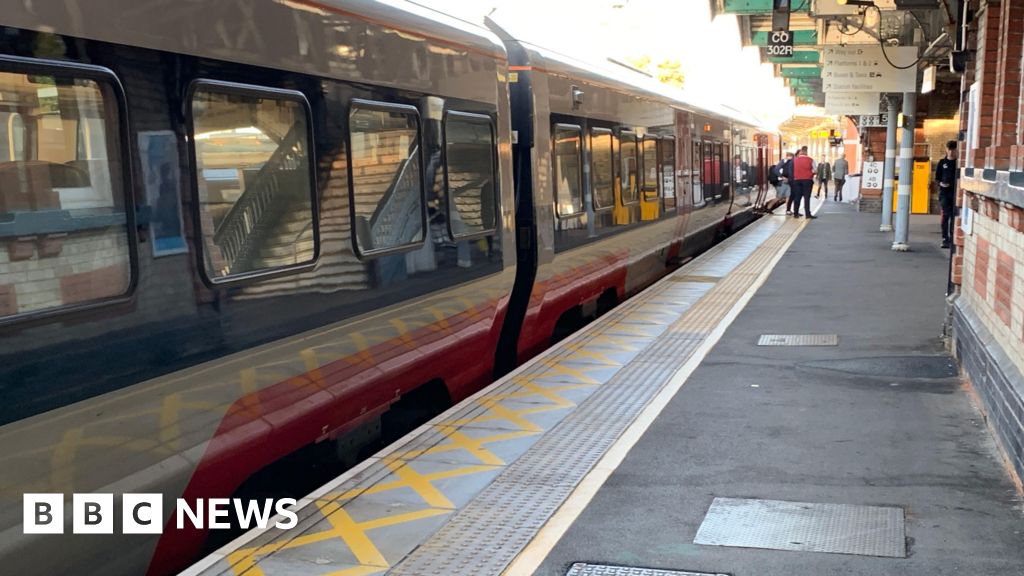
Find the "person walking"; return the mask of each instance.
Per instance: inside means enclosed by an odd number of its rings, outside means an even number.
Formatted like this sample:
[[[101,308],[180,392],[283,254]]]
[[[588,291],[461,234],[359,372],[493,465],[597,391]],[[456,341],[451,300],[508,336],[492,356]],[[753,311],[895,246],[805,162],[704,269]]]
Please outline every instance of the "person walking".
[[[810,204],[813,181],[815,170],[814,161],[807,154],[807,147],[803,146],[792,161],[792,171],[794,187],[793,215],[798,218],[801,217],[800,210],[800,201],[803,200],[805,216],[810,219],[816,218],[810,212]]]
[[[849,172],[849,166],[844,154],[842,154],[838,159],[834,161],[832,168],[832,174],[835,182],[835,190],[834,201],[842,202],[843,200],[842,191],[845,184],[845,179]]]
[[[937,163],[935,173],[935,179],[939,187],[939,201],[942,213],[941,223],[942,243],[941,248],[949,248],[953,238],[953,225],[957,210],[955,204],[956,186],[958,175],[956,158],[957,152],[957,143],[954,139],[946,143],[946,156]]]
[[[815,194],[816,198],[820,197],[823,186],[824,188],[826,201],[828,196],[828,186],[832,177],[832,170],[830,165],[827,161],[823,161],[816,166],[816,173],[818,184],[817,190]]]

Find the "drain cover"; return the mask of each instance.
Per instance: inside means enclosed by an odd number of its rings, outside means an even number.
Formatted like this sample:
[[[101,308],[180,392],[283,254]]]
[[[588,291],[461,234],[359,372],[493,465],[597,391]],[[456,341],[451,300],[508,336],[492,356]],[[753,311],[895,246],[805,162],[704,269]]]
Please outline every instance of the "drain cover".
[[[834,334],[798,334],[792,335],[770,334],[765,334],[760,336],[757,345],[760,346],[838,346],[838,335]]]
[[[565,576],[729,576],[725,574],[705,573],[647,568],[583,563],[574,563]]]
[[[901,558],[906,556],[903,508],[885,507],[838,504],[822,504],[749,499],[715,498],[694,539],[694,544],[851,554]]]

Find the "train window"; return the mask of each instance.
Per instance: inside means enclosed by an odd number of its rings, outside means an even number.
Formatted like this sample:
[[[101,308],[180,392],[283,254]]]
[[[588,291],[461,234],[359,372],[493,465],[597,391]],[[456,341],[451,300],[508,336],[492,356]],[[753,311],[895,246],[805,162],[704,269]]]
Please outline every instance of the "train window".
[[[661,170],[661,192],[664,208],[669,209],[675,208],[676,204],[676,193],[675,189],[676,185],[675,170],[675,139],[671,137],[666,137],[659,142],[659,151]]]
[[[619,149],[622,204],[630,204],[638,201],[638,176],[637,141],[635,133],[623,130],[620,134],[620,145]]]
[[[555,124],[554,129],[554,172],[556,193],[555,198],[556,208],[558,215],[563,217],[577,214],[583,211],[583,196],[581,182],[582,163],[581,158],[581,130],[579,126],[564,124]]]
[[[591,168],[594,210],[613,208],[614,200],[614,159],[613,152],[612,131],[604,128],[591,128]]]
[[[354,99],[349,118],[351,145],[350,169],[353,197],[351,207],[357,250],[364,256],[397,251],[422,245],[425,239],[426,219],[420,143],[420,118],[415,106],[377,103]]]
[[[289,271],[311,266],[316,259],[319,240],[316,222],[315,189],[310,148],[312,142],[308,103],[300,92],[210,81],[198,81],[191,89],[190,119],[191,145],[194,158],[198,217],[197,234],[201,238],[203,270],[208,281],[220,282]]]
[[[11,322],[123,297],[132,289],[135,266],[131,202],[126,198],[123,120],[123,102],[114,74],[101,68],[0,58],[0,133],[0,319]]]
[[[642,183],[643,196],[645,201],[650,201],[656,199],[658,195],[658,166],[657,145],[658,141],[655,137],[649,136],[645,136],[641,142],[643,174]]]
[[[491,120],[489,116],[451,111],[447,114],[444,127],[445,145],[445,169],[448,203],[449,234],[455,239],[493,231],[496,227],[496,195],[494,160],[495,141]]]

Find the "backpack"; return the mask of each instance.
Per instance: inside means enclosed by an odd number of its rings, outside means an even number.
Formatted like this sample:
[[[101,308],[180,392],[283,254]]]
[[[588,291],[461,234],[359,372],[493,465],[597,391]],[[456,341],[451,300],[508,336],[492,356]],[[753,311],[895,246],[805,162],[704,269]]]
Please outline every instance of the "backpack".
[[[768,179],[769,183],[773,185],[777,185],[780,183],[779,166],[774,164],[769,170]]]

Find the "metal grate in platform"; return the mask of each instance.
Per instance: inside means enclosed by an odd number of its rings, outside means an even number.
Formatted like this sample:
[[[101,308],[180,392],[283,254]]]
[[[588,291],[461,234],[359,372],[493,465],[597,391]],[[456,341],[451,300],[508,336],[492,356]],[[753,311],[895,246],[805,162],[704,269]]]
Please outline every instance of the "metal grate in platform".
[[[902,508],[837,504],[808,503],[750,499],[715,498],[694,539],[694,544],[864,555],[901,558],[906,556],[904,524],[904,512]]]
[[[584,563],[574,563],[567,572],[565,576],[729,576],[725,574],[671,570],[626,566],[619,566]]]
[[[760,336],[757,345],[760,346],[838,346],[838,335],[834,334],[793,334],[789,335],[777,334],[765,334]]]

